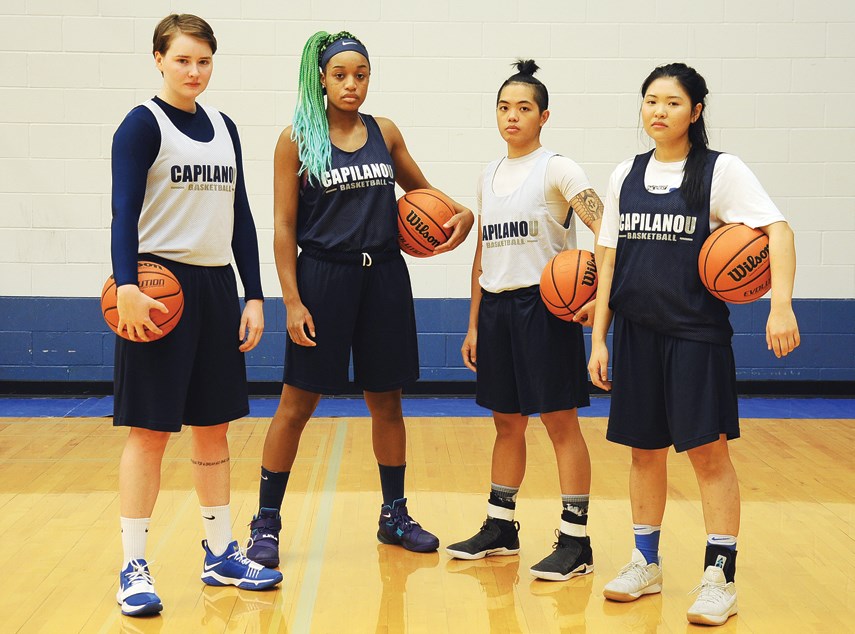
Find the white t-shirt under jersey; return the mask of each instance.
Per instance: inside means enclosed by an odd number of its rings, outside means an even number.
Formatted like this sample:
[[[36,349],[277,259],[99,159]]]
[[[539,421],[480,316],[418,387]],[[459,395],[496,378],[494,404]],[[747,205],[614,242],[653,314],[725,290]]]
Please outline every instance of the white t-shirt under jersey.
[[[584,172],[574,161],[543,148],[539,148],[523,157],[494,161],[483,170],[476,185],[477,206],[483,232],[491,237],[482,239],[482,273],[478,281],[484,290],[495,293],[531,286],[539,283],[541,273],[549,258],[561,250],[576,248],[574,214],[570,211],[569,200],[591,186]],[[520,224],[530,228],[531,233],[511,240],[503,240],[504,235],[498,235],[506,226],[513,237],[512,227]]]
[[[721,154],[715,164],[712,178],[710,202],[710,230],[713,231],[725,223],[741,223],[753,228],[762,227],[785,219],[749,167],[737,157],[730,154]],[[604,203],[604,214],[597,244],[612,248],[617,247],[619,230],[619,196],[624,181],[632,168],[634,157],[621,162],[611,175]],[[648,191],[655,194],[662,194],[679,188],[682,182],[685,161],[665,163],[658,161],[652,155],[645,172],[645,185]]]
[[[567,157],[556,154],[550,158],[547,167],[544,185],[544,192],[548,209],[558,223],[563,224],[567,221],[569,209],[569,201],[574,197],[591,186],[585,173],[577,163]],[[493,191],[496,195],[505,196],[517,189],[528,176],[539,158],[549,150],[542,147],[524,156],[516,158],[506,158],[500,163],[493,180]],[[478,177],[476,189],[477,208],[480,216],[482,203],[482,184],[489,166],[487,166]],[[575,215],[571,213],[568,228],[575,229]]]

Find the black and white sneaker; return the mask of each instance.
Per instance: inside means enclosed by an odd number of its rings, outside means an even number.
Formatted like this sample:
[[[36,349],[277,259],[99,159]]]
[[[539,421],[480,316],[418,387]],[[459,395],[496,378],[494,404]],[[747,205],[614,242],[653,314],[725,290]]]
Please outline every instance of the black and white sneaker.
[[[535,578],[551,581],[564,581],[576,576],[592,573],[594,569],[592,552],[589,537],[573,537],[556,531],[558,541],[553,545],[554,551],[541,561],[530,568],[530,572]]]
[[[518,535],[520,526],[518,522],[498,519],[488,517],[477,534],[467,540],[450,545],[446,548],[446,552],[454,558],[471,560],[498,555],[514,555],[519,553],[519,542]]]

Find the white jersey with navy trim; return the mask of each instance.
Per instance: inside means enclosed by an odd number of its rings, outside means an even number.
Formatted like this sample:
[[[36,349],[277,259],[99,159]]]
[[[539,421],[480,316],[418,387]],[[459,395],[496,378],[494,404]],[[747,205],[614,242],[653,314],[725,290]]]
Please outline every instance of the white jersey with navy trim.
[[[741,223],[753,228],[763,227],[785,219],[753,173],[744,162],[734,155],[722,153],[716,162],[712,177],[710,204],[710,232],[725,224]],[[633,165],[634,157],[621,162],[611,175],[604,203],[604,213],[598,241],[599,245],[612,248],[617,246],[620,227],[619,198],[622,186]],[[682,182],[685,161],[665,163],[656,160],[654,154],[647,165],[644,180],[647,191],[654,194],[664,194],[679,188]]]
[[[486,291],[496,293],[539,284],[541,273],[551,257],[563,250],[576,248],[574,217],[568,203],[574,196],[590,187],[587,177],[575,162],[544,148],[539,148],[528,155],[514,159],[502,158],[489,164],[480,177],[477,189],[482,241],[480,286]]]
[[[171,260],[198,266],[223,266],[231,263],[234,220],[234,202],[237,168],[234,145],[221,113],[197,103],[197,107],[204,109],[214,128],[214,137],[208,142],[196,141],[181,132],[157,104],[149,100],[143,104],[154,114],[161,133],[160,151],[148,172],[145,196],[139,220],[139,253],[152,253]]]

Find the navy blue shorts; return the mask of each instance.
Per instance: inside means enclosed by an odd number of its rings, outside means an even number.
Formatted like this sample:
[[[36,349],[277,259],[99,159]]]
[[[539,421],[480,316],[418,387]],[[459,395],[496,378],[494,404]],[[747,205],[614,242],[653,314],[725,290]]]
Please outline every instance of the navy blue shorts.
[[[297,284],[301,300],[311,314],[315,327],[317,345],[313,347],[298,346],[287,337],[283,383],[317,394],[338,394],[347,391],[349,362],[352,352],[354,381],[360,389],[371,392],[384,392],[398,389],[417,380],[419,376],[418,346],[412,293],[407,266],[400,252],[375,254],[370,266],[364,266],[359,254],[309,253],[303,251],[297,261]]]
[[[148,342],[131,342],[116,336],[114,379],[114,425],[137,427],[158,431],[180,432],[182,425],[209,426],[224,423],[248,415],[249,405],[244,354],[239,349],[238,331],[241,315],[234,272],[231,266],[206,267],[183,264],[151,255],[141,255],[140,259],[150,260],[162,263],[177,277],[182,286],[185,303],[182,317],[173,331],[160,340]]]
[[[734,359],[731,346],[683,339],[659,333],[629,320],[616,313],[614,323],[612,369],[613,386],[607,440],[641,449],[658,449],[673,446],[680,452],[715,441],[724,433],[729,440],[740,436]]]
[[[566,410],[589,405],[585,349],[581,324],[563,321],[550,314],[540,297],[538,285],[495,294],[483,291],[478,317],[476,400],[478,404],[495,412],[528,415]]]

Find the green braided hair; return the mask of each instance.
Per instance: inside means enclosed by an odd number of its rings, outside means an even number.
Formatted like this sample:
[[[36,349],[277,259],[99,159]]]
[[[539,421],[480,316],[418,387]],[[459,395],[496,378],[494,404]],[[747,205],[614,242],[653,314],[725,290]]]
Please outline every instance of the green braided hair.
[[[325,49],[334,42],[343,38],[357,39],[351,33],[344,31],[333,34],[323,31],[319,31],[310,37],[304,46],[300,64],[297,103],[292,124],[291,140],[298,144],[298,154],[301,166],[297,176],[307,173],[309,179],[319,180],[323,171],[331,167],[331,149],[329,137],[329,129],[319,71],[319,61]]]

